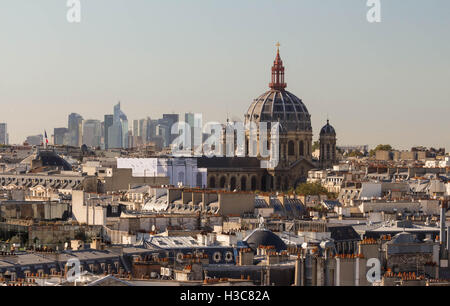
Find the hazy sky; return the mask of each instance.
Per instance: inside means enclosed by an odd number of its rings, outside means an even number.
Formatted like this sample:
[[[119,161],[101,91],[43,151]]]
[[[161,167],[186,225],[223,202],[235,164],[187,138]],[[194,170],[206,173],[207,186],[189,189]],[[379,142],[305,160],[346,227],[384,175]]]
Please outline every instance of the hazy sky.
[[[87,119],[102,119],[105,113],[112,113],[114,104],[119,100],[130,121],[148,116],[156,118],[163,113],[202,112],[207,119],[224,121],[228,112],[231,118],[242,118],[252,100],[267,90],[277,40],[281,43],[281,54],[286,67],[287,89],[303,99],[311,114],[315,139],[328,114],[337,131],[339,145],[390,143],[399,148],[409,149],[412,145],[421,145],[450,148],[450,0],[382,0],[382,23],[368,24],[366,0],[82,0],[82,19],[80,24],[69,24],[66,19],[66,0],[0,0],[0,122],[7,122],[11,143],[23,142],[26,136],[42,133],[45,128],[50,136],[54,128],[66,126],[68,113],[77,112]]]

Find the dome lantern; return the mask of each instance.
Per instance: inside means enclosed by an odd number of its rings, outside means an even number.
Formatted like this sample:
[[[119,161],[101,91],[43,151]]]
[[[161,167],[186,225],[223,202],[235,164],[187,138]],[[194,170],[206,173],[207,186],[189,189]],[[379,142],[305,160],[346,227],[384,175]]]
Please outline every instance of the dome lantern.
[[[284,71],[285,69],[282,62],[279,51],[280,43],[277,43],[277,54],[272,67],[272,80],[270,84],[269,85],[270,88],[274,90],[284,90],[287,86],[287,85],[284,81]]]

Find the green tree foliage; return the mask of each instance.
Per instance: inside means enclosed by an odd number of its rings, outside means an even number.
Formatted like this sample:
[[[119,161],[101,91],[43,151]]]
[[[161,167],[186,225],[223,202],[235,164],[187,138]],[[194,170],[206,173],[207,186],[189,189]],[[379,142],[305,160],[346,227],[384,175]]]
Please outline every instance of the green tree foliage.
[[[312,146],[312,152],[313,152],[318,149],[319,149],[320,146],[319,141],[315,141]]]
[[[330,199],[336,199],[338,195],[334,194],[336,193],[328,192],[326,188],[324,187],[319,183],[303,183],[298,186],[295,191],[297,195],[306,195],[304,196],[311,195],[315,195],[319,196],[320,195],[325,195]]]
[[[75,233],[74,237],[76,240],[80,240],[84,242],[88,241],[87,240],[87,237],[84,231],[80,229],[80,230]]]
[[[353,151],[349,153],[348,156],[349,157],[361,157],[365,155],[361,152],[359,151],[358,151]]]
[[[383,144],[379,144],[375,149],[371,150],[370,150],[369,154],[371,157],[375,156],[376,152],[379,151],[390,151],[394,150],[392,146],[388,144],[384,145]]]
[[[327,189],[322,186],[321,184],[317,183],[303,183],[298,186],[296,190],[296,193],[302,195],[323,195],[328,193]]]

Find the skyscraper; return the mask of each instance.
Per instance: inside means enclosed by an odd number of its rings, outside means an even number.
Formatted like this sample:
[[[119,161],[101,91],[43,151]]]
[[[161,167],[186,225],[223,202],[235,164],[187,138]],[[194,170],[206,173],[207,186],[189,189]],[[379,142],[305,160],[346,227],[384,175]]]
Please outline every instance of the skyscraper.
[[[149,132],[149,123],[151,120],[151,119],[147,117],[148,118],[139,120],[139,135],[143,145],[147,144],[150,139]]]
[[[82,123],[83,119],[81,115],[74,113],[73,113],[69,115],[68,120],[68,125],[69,141],[68,145],[70,146],[79,147],[82,145]]]
[[[132,121],[132,135],[136,137],[139,136],[140,136],[140,131],[139,120],[136,119]]]
[[[164,137],[164,146],[170,146],[170,145],[177,136],[178,135],[172,135],[171,133],[171,129],[173,125],[179,121],[179,115],[177,114],[163,114],[163,118],[157,121],[161,129],[162,128],[163,128],[160,135]]]
[[[102,138],[101,129],[101,122],[98,120],[86,120],[83,124],[83,134],[82,138],[83,140],[82,142],[89,147],[100,147],[101,145],[101,136]]]
[[[153,120],[149,118],[148,117],[147,126],[147,141],[154,141],[154,139],[156,136],[156,131],[158,124],[158,120],[155,119]]]
[[[113,115],[105,115],[104,118],[104,145],[105,149],[108,149],[109,147],[109,141],[108,137],[109,133],[109,129],[113,124]]]
[[[54,131],[54,145],[64,145],[68,143],[65,143],[65,139],[67,139],[66,134],[68,133],[68,129],[66,128],[55,128]]]
[[[114,106],[113,124],[109,127],[108,132],[108,148],[128,148],[128,121],[127,117],[120,108],[120,102]]]
[[[30,145],[38,146],[43,144],[43,140],[44,138],[42,134],[37,135],[29,136],[28,135],[25,142],[29,144]]]
[[[7,130],[7,124],[5,123],[0,123],[0,145],[8,145],[9,142]]]
[[[202,114],[200,113],[186,113],[185,116],[185,121],[190,127],[190,148],[194,150],[199,148],[202,144]],[[187,141],[187,139],[184,140]]]

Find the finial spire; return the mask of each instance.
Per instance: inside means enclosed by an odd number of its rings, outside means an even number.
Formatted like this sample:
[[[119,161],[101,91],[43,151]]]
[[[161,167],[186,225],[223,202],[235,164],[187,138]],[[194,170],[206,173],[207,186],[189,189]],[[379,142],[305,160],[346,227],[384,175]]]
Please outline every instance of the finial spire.
[[[269,85],[270,88],[276,90],[283,90],[285,89],[287,85],[284,81],[284,68],[283,63],[280,56],[279,49],[281,45],[278,41],[276,45],[277,49],[277,52],[276,57],[274,63],[272,67],[272,81]]]

